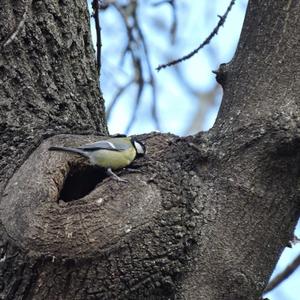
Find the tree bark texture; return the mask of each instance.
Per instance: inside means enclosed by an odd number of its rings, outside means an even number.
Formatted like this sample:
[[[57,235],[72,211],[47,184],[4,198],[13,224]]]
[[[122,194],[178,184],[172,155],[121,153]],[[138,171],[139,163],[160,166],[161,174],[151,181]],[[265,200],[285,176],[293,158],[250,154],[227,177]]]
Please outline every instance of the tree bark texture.
[[[19,6],[13,1],[5,0],[0,12],[3,18],[14,19],[14,23],[7,21],[1,28],[0,86],[1,108],[1,191],[0,214],[1,223],[0,290],[2,299],[181,299],[222,300],[259,299],[279,256],[291,237],[299,214],[299,155],[300,33],[298,24],[300,5],[299,0],[259,1],[250,0],[240,41],[235,57],[230,63],[220,66],[218,78],[224,89],[222,106],[215,125],[209,132],[183,138],[168,134],[147,134],[140,137],[147,145],[148,157],[135,162],[141,173],[124,173],[127,184],[116,182],[108,178],[75,156],[47,151],[50,145],[74,145],[101,139],[96,133],[106,133],[103,102],[97,90],[96,66],[89,39],[86,5],[84,1],[67,2],[63,1],[33,1]],[[10,43],[3,47],[22,19],[25,9],[27,14],[24,26]],[[58,201],[66,189],[71,196],[80,195],[77,200]],[[86,186],[85,193],[77,186]]]
[[[1,151],[0,175],[3,183],[10,177],[14,168],[21,164],[41,141],[44,137],[59,133],[106,133],[106,130],[103,100],[99,94],[98,83],[96,75],[94,52],[92,48],[89,29],[89,17],[86,7],[86,1],[81,0],[75,1],[19,1],[1,0],[0,15],[1,24],[0,33],[0,95],[1,101],[0,120],[1,140],[2,144]]]

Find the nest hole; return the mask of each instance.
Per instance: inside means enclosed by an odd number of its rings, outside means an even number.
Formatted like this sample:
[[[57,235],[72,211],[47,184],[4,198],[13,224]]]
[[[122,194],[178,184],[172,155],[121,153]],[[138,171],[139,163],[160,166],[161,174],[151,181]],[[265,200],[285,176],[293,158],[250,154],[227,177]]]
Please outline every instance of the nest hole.
[[[105,170],[100,168],[96,166],[84,166],[76,165],[71,167],[67,175],[62,189],[59,196],[59,200],[63,200],[64,202],[68,202],[80,199],[89,194],[99,183],[103,181],[103,179],[107,177]]]

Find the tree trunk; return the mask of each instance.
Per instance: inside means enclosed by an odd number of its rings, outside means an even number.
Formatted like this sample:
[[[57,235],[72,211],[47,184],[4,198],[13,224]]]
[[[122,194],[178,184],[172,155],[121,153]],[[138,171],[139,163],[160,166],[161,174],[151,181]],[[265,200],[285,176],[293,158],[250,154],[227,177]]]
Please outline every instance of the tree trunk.
[[[224,98],[216,124],[209,132],[183,138],[165,134],[150,134],[139,137],[146,142],[149,157],[136,161],[142,172],[122,175],[130,182],[126,184],[111,180],[76,157],[47,151],[50,145],[72,145],[99,139],[98,134],[107,134],[103,101],[98,91],[96,65],[90,42],[89,21],[85,1],[25,1],[17,5],[11,0],[5,0],[0,9],[1,19],[0,33],[1,161],[1,193],[0,212],[1,224],[0,287],[2,299],[190,299],[221,300],[258,299],[282,250],[290,239],[299,214],[299,129],[300,59],[298,19],[300,15],[300,4],[298,0],[260,1],[250,0],[240,42],[233,61],[220,67],[217,77],[224,89]]]

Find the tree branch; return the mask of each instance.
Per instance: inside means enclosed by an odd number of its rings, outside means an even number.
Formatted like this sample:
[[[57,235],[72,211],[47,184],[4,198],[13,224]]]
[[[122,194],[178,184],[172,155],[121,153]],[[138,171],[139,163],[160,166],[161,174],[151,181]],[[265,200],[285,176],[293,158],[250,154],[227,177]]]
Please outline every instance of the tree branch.
[[[264,294],[268,293],[279,285],[291,275],[292,275],[295,270],[299,267],[300,263],[300,255],[298,255],[293,261],[292,263],[288,265],[285,269],[271,280],[268,284],[265,290],[264,289]]]
[[[99,15],[99,1],[97,0],[93,0],[92,4],[93,12],[93,16],[95,21],[96,35],[97,42],[96,46],[97,48],[96,52],[97,58],[97,66],[98,76],[100,75],[101,63],[101,45],[102,47],[101,38],[101,29]]]
[[[164,68],[177,64],[192,57],[193,56],[197,53],[198,53],[200,49],[209,44],[212,39],[218,32],[221,26],[223,26],[227,17],[228,14],[232,8],[235,3],[235,0],[231,0],[231,1],[224,15],[222,16],[218,16],[220,20],[219,21],[217,25],[210,34],[198,47],[188,54],[178,59],[176,59],[165,64],[162,64],[157,67],[156,70],[159,71]]]

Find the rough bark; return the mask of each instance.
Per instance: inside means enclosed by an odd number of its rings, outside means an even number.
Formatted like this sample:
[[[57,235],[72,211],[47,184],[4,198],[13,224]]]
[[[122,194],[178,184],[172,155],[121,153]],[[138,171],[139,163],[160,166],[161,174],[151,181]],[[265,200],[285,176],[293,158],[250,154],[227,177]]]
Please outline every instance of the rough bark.
[[[299,214],[299,129],[300,59],[298,19],[300,15],[300,3],[296,0],[280,0],[250,1],[240,42],[234,59],[228,64],[221,66],[218,77],[224,88],[224,97],[218,118],[212,130],[192,137],[180,138],[172,135],[150,134],[142,136],[148,148],[148,158],[136,161],[142,173],[123,173],[129,184],[119,183],[106,178],[101,171],[93,169],[76,157],[47,151],[49,145],[75,144],[98,139],[95,135],[59,135],[45,139],[55,133],[105,133],[103,103],[97,92],[95,63],[89,40],[87,15],[84,1],[76,1],[71,4],[63,1],[35,1],[16,7],[14,1],[6,1],[1,8],[1,16],[13,16],[16,21],[1,28],[1,40],[3,45],[22,17],[25,5],[28,14],[23,28],[12,42],[1,50],[0,62],[1,132],[1,177],[2,195],[0,204],[1,232],[0,287],[2,299],[203,299],[207,300],[242,299],[258,299],[281,252],[290,238]],[[78,189],[78,179],[83,181],[83,188]]]
[[[75,1],[21,1],[1,0],[0,15],[1,24],[0,33],[0,90],[1,108],[0,112],[1,152],[0,174],[2,183],[11,176],[15,166],[19,166],[37,146],[44,137],[59,133],[106,133],[103,101],[99,93],[94,54],[91,43],[89,28],[89,17],[86,7],[86,1],[81,0]],[[18,26],[24,23],[18,32]],[[17,31],[15,38],[11,39]]]

